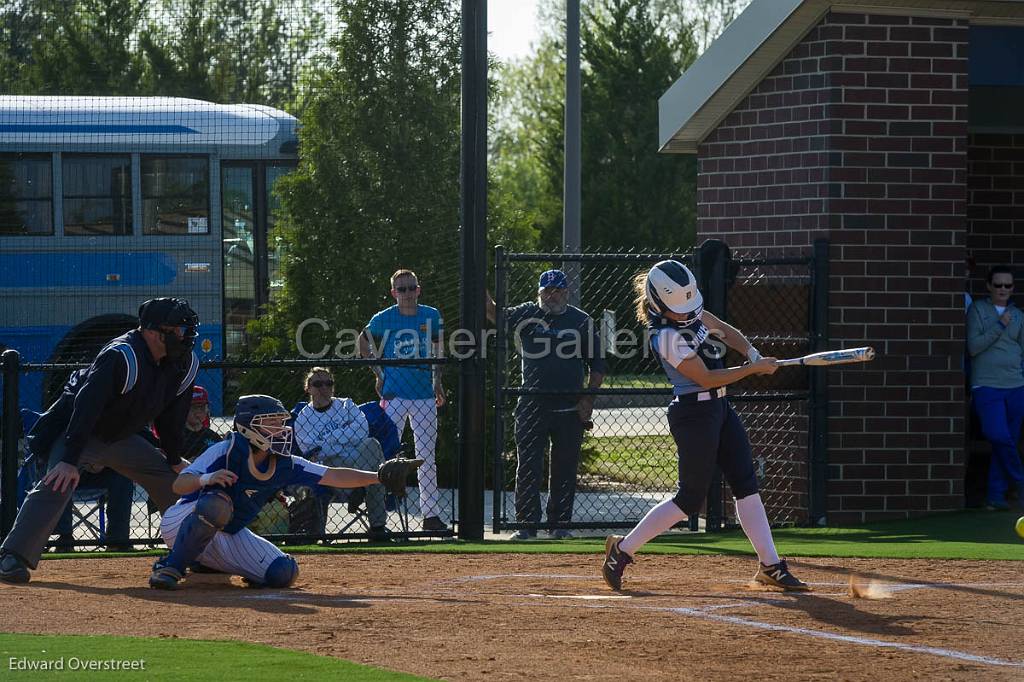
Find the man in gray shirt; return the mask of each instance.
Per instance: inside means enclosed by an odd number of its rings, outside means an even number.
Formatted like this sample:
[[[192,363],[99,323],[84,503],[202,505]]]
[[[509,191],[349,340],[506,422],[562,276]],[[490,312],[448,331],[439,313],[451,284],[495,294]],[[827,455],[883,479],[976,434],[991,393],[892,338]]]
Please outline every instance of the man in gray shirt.
[[[515,411],[515,436],[518,460],[515,497],[517,522],[534,525],[541,522],[540,487],[544,457],[550,441],[550,469],[547,520],[552,525],[551,536],[557,539],[573,537],[563,526],[571,522],[578,467],[585,427],[591,420],[594,396],[568,393],[562,395],[521,395]],[[505,324],[513,335],[522,359],[523,388],[541,391],[577,391],[581,389],[589,365],[589,388],[600,388],[605,372],[604,355],[595,323],[585,312],[568,304],[568,278],[561,270],[549,270],[540,275],[537,299],[505,310]],[[518,530],[512,539],[525,540],[536,536],[536,528]],[[497,318],[494,301],[488,297],[487,316],[492,323]]]
[[[1010,482],[1017,486],[1018,502],[1024,493],[1024,469],[1017,449],[1024,413],[1024,314],[1009,300],[1014,284],[1013,272],[1008,266],[995,266],[989,272],[987,286],[991,298],[973,301],[967,313],[967,345],[970,356],[972,400],[984,434],[992,445],[987,494],[987,507],[994,510],[1008,509],[1006,495]]]

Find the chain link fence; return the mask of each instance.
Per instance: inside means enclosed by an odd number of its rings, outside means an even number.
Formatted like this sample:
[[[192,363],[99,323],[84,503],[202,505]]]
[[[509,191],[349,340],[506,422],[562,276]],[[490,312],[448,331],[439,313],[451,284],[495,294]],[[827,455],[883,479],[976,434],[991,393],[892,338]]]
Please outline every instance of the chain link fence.
[[[572,529],[632,527],[653,505],[673,493],[678,479],[676,449],[668,428],[665,409],[673,395],[634,311],[632,279],[660,260],[673,257],[691,265],[700,281],[706,307],[739,328],[765,356],[792,357],[805,354],[824,340],[812,327],[814,257],[767,260],[752,254],[736,254],[707,244],[692,254],[520,254],[497,249],[496,306],[505,322],[498,325],[494,347],[495,389],[493,480],[495,530],[514,529],[523,539],[543,530],[557,537]],[[812,392],[807,368],[785,369],[770,377],[752,377],[730,387],[730,399],[746,426],[769,519],[776,525],[809,522],[810,515]],[[576,323],[554,322],[566,316],[545,316],[544,271],[561,268],[568,276],[569,300],[581,309]],[[713,530],[736,522],[727,487],[716,477],[707,502],[706,527]],[[580,397],[593,399],[593,414],[579,414]],[[730,351],[726,366],[740,365],[745,359]],[[592,341],[598,348],[571,346],[577,338]],[[559,356],[559,344],[563,345],[560,361],[542,359],[544,351]],[[594,374],[604,375],[600,388],[592,388]],[[547,348],[538,347],[538,339],[551,342]]]
[[[421,456],[428,462],[408,482],[406,498],[386,495],[380,485],[346,490],[304,486],[289,486],[267,504],[249,528],[273,541],[298,544],[369,539],[373,540],[452,536],[455,505],[457,434],[451,406],[436,408],[433,397],[417,410],[400,409],[391,395],[382,400],[375,390],[375,370],[401,378],[416,372],[439,372],[455,361],[434,359],[424,364],[398,359],[373,361],[327,359],[252,363],[209,362],[199,369],[192,404],[186,423],[184,457],[194,462],[206,449],[233,434],[232,412],[211,413],[206,387],[224,381],[229,402],[233,405],[241,391],[258,392],[279,398],[291,414],[296,453],[318,464],[375,471],[386,458]],[[159,530],[160,516],[142,487],[109,469],[85,470],[74,497],[50,539],[50,547],[64,552],[84,547],[123,550],[162,545]],[[17,505],[43,473],[23,438],[40,414],[23,408],[13,421],[4,419],[16,436],[13,476],[17,479]],[[15,367],[19,384],[30,384],[42,374],[66,377],[86,364],[26,364]],[[158,433],[143,434],[158,445]]]

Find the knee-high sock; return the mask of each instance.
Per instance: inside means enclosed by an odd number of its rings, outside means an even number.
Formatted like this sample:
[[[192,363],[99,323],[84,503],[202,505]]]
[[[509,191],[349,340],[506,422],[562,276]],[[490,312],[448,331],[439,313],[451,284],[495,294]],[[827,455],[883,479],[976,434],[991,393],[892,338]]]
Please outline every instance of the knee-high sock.
[[[619,549],[632,556],[639,548],[658,535],[687,518],[686,514],[682,512],[671,498],[653,507],[619,544]]]
[[[741,526],[756,552],[761,563],[765,565],[772,565],[779,562],[779,557],[777,553],[763,503],[758,493],[743,498],[735,500],[737,516]]]

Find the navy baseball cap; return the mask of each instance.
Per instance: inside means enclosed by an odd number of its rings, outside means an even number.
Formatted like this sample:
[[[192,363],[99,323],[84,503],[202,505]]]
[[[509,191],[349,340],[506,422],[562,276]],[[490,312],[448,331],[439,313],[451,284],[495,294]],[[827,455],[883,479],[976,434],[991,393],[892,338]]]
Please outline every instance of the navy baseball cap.
[[[568,288],[568,280],[566,274],[560,270],[554,269],[546,271],[540,275],[538,288]]]

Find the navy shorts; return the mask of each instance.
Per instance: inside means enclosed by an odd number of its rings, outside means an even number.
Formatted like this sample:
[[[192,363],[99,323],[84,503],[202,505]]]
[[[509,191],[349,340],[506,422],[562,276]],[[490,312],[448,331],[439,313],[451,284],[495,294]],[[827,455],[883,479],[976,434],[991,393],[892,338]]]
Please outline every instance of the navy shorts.
[[[725,397],[704,401],[696,401],[691,397],[683,397],[670,403],[668,410],[669,427],[677,447],[679,476],[678,491],[673,499],[679,508],[689,516],[699,513],[706,498],[716,465],[720,468],[735,497],[739,499],[758,493],[758,484],[752,460],[751,448],[744,426]]]

